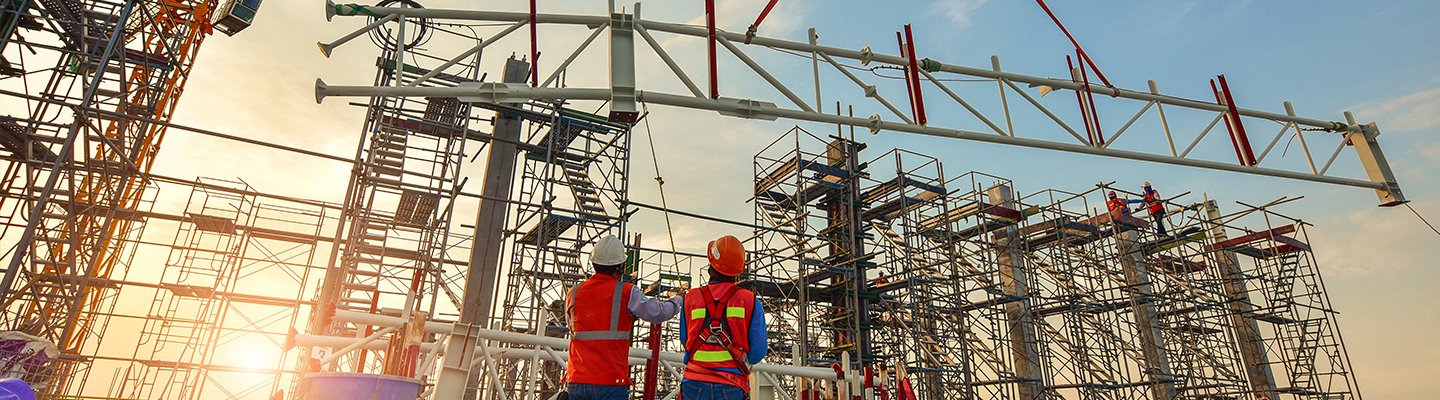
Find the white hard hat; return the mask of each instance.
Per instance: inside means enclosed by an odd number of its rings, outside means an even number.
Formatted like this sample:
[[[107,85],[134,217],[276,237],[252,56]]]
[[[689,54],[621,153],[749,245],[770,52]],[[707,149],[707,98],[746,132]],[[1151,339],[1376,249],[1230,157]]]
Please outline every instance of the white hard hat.
[[[612,268],[623,264],[628,258],[625,247],[619,238],[612,235],[607,235],[596,242],[591,253],[590,261],[596,266],[601,267]]]
[[[1142,186],[1145,187],[1151,187],[1151,184],[1147,181],[1148,182],[1144,182]]]

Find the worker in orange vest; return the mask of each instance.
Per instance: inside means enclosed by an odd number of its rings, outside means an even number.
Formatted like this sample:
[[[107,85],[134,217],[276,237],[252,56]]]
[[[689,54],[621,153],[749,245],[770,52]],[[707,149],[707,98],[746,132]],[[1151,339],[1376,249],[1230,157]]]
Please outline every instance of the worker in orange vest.
[[[727,235],[709,243],[707,247],[710,278],[709,284],[689,291],[685,294],[684,311],[681,321],[681,342],[685,349],[686,368],[682,378],[680,400],[739,400],[749,398],[749,366],[762,360],[767,353],[767,333],[763,307],[753,292],[736,286],[737,277],[745,271],[746,264],[744,247],[736,237]]]
[[[1157,227],[1157,232],[1162,236],[1168,236],[1164,225],[1165,209],[1164,203],[1157,192],[1151,186],[1149,182],[1144,182],[1143,187],[1144,196],[1143,201],[1148,207],[1148,212]]]
[[[1138,203],[1142,200],[1136,200],[1122,199],[1117,197],[1117,193],[1114,191],[1109,191],[1108,196],[1107,207],[1111,212],[1118,210],[1125,216],[1131,216],[1131,212],[1128,206],[1129,203]]]
[[[623,400],[628,398],[628,388],[632,383],[629,372],[628,356],[632,326],[636,317],[654,323],[661,323],[676,315],[683,305],[683,299],[676,290],[668,300],[647,299],[638,286],[620,281],[623,267],[628,258],[625,247],[616,236],[605,236],[595,243],[590,259],[596,273],[569,292],[566,302],[566,317],[572,332],[570,343],[568,368],[563,380],[568,383],[567,392],[570,400]]]

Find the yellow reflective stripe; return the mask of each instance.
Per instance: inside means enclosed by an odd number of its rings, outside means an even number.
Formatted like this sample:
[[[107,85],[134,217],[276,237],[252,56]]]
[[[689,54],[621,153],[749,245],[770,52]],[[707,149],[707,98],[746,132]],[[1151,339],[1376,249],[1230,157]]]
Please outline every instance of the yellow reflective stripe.
[[[691,361],[706,362],[721,362],[734,360],[729,351],[705,351],[701,350],[694,353],[691,358]]]
[[[744,308],[740,307],[726,307],[726,318],[745,318],[745,313]]]
[[[728,318],[745,318],[746,314],[743,307],[727,307],[724,315]],[[702,308],[692,309],[690,313],[690,319],[700,319],[706,317],[706,309]]]

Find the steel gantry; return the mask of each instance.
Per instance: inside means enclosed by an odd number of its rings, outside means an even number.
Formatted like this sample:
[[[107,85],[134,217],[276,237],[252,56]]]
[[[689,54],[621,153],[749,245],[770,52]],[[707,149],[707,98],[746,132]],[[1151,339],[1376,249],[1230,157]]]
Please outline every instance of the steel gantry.
[[[867,46],[857,50],[818,45],[813,31],[808,43],[716,30],[714,37],[703,27],[641,19],[639,2],[631,15],[613,11],[607,16],[520,13],[495,11],[376,7],[326,2],[326,18],[361,15],[377,19],[415,19],[513,22],[510,26],[460,54],[414,83],[403,87],[331,86],[317,79],[316,92],[317,102],[328,96],[454,96],[468,102],[518,102],[528,100],[608,100],[612,117],[623,119],[635,111],[637,102],[716,111],[724,115],[763,120],[786,119],[862,127],[874,132],[893,131],[1128,159],[1374,189],[1384,207],[1406,202],[1376,139],[1381,133],[1374,123],[1360,124],[1347,112],[1344,122],[1299,117],[1287,101],[1284,114],[1237,107],[1222,76],[1214,102],[1163,95],[1152,80],[1146,90],[1130,90],[1083,81],[1080,69],[1073,69],[1074,79],[1039,77],[1001,71],[998,57],[992,57],[992,68],[977,68],[943,63],[934,59],[880,54]],[[540,85],[479,82],[453,87],[422,87],[421,83],[530,23],[587,26],[594,32]],[[714,40],[766,81],[795,108],[789,108],[770,101],[719,96],[719,90],[708,97],[657,41],[651,31]],[[906,88],[918,92],[922,78],[963,107],[979,128],[958,129],[928,125],[917,117],[925,107],[916,101],[910,117],[885,98],[878,88],[855,75],[843,61],[905,69],[914,77]],[[1019,85],[1111,97],[1120,102],[1139,103],[1140,110],[1106,140],[1087,138]],[[817,100],[811,105],[733,42],[747,42],[751,48],[766,48],[809,56],[813,61]],[[820,111],[820,66],[822,62],[835,68],[858,88],[885,110],[866,117],[826,114]],[[591,85],[571,81],[562,89],[556,80],[606,27],[611,31],[609,82]],[[690,95],[641,90],[635,80],[635,39],[637,33],[689,89]],[[945,74],[996,81],[1000,88],[999,107],[1005,127],[945,83]],[[1153,107],[1169,147],[1162,153],[1114,148],[1116,143]],[[1054,135],[1055,129],[1023,135],[1013,125],[1014,113],[1005,93],[1015,93],[1067,135]],[[1240,161],[1233,163],[1191,156],[1194,150],[1216,127],[1223,120]],[[1265,162],[1280,139],[1292,131],[1299,140],[1307,163],[1302,169]],[[1246,121],[1269,121],[1283,127],[1256,156],[1243,127]],[[1353,146],[1366,173],[1365,179],[1330,174],[1330,168],[1347,145]],[[1209,117],[1208,125],[1192,127],[1197,132],[1186,147],[1175,146],[1186,138],[1171,132],[1189,130],[1180,119],[1166,117],[1167,106],[1172,115],[1181,110]],[[1334,143],[1335,149],[1325,158],[1312,156],[1310,143],[1322,150],[1321,143]],[[346,38],[351,38],[382,25],[374,22]],[[328,52],[347,39],[321,47]],[[1307,131],[1326,132],[1322,135],[1304,136]]]

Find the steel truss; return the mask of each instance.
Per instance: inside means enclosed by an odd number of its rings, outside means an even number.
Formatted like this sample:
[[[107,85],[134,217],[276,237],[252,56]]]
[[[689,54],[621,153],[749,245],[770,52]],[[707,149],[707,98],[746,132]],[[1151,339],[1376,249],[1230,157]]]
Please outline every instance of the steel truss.
[[[326,17],[366,15],[376,18],[511,22],[515,23],[450,60],[463,60],[527,24],[585,25],[594,31],[541,85],[484,83],[452,88],[329,86],[317,79],[317,102],[328,96],[453,96],[472,102],[520,102],[528,100],[608,100],[612,118],[633,118],[639,102],[718,111],[722,115],[771,120],[779,118],[862,127],[874,133],[887,130],[1211,169],[1375,189],[1384,207],[1406,202],[1375,139],[1381,133],[1374,124],[1360,124],[1347,113],[1343,122],[1298,117],[1288,102],[1284,114],[1237,107],[1228,88],[1216,90],[1216,102],[1185,99],[1161,94],[1152,80],[1148,90],[1129,90],[1089,83],[1076,68],[1071,79],[1042,78],[1001,71],[998,57],[992,58],[992,68],[964,67],[916,57],[879,54],[867,46],[858,51],[817,45],[813,29],[808,44],[717,30],[713,35],[704,28],[640,19],[638,2],[634,14],[616,13],[602,16],[376,7],[327,3]],[[651,35],[650,31],[702,38],[720,44],[795,106],[792,110],[764,100],[720,97],[712,75],[712,95],[706,96]],[[880,90],[849,71],[857,67],[838,60],[907,70],[907,97],[915,99],[911,115],[923,115],[921,76],[961,106],[971,128],[951,129],[917,123],[884,97]],[[1100,130],[1098,105],[1082,101],[1080,114],[1094,116],[1083,121],[1088,138],[1053,111],[1018,85],[1022,84],[1052,90],[1068,90],[1087,97],[1110,96],[1116,106],[1105,109],[1140,109],[1106,140]],[[736,45],[736,41],[811,58],[817,95],[813,107]],[[867,117],[821,114],[820,64],[822,60],[840,72],[881,109]],[[610,82],[590,84],[568,82],[566,88],[548,87],[605,28],[610,30]],[[692,92],[681,95],[639,90],[634,73],[636,33]],[[1153,107],[1169,150],[1163,153],[1112,148]],[[1224,120],[1240,164],[1193,157],[1191,153],[1219,122]],[[1307,162],[1303,167],[1265,159],[1286,132],[1293,132],[1299,139]],[[1367,180],[1326,174],[1345,146],[1353,144],[1367,175]],[[945,82],[947,75],[996,81],[999,96],[952,90]],[[1244,131],[1247,120],[1250,125],[1273,123],[1282,127],[1257,158]],[[1303,133],[1307,130],[1331,132],[1324,136],[1311,135],[1310,140],[1335,143],[1335,151],[1318,164]],[[1013,121],[1031,119],[1055,122],[1022,137]],[[1022,96],[1032,111],[1015,118],[1006,94]],[[1187,148],[1177,150],[1174,132],[1197,131]],[[995,100],[995,106],[977,108],[970,100]],[[345,39],[325,47],[327,53]],[[890,121],[881,115],[893,115],[899,121]],[[443,64],[435,73],[450,67]],[[996,122],[1004,119],[1005,129]]]

